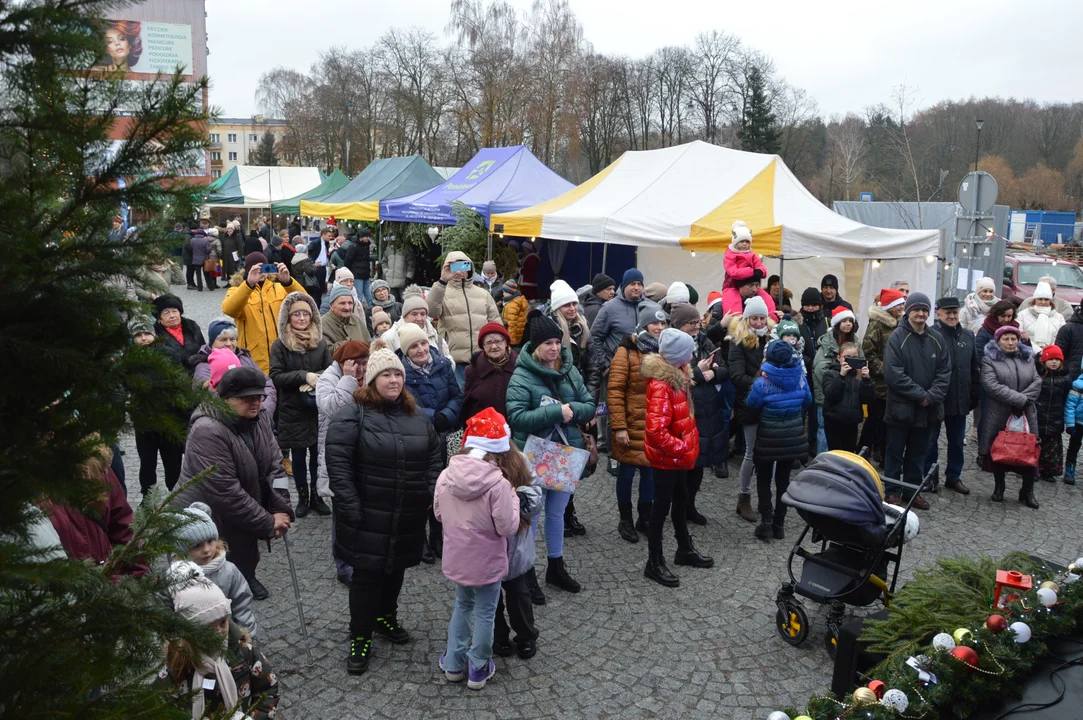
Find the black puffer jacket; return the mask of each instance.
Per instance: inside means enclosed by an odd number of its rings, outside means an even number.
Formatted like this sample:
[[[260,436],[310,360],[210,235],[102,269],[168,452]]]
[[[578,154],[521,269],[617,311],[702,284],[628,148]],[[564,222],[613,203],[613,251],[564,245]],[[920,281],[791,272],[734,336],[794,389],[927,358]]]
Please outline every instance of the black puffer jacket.
[[[859,371],[850,371],[845,378],[841,374],[841,365],[836,359],[825,371],[823,376],[824,392],[823,411],[825,422],[836,422],[848,425],[856,425],[864,419],[863,404],[871,404],[875,399],[876,384],[870,379],[861,379],[855,376]]]
[[[371,270],[370,251],[372,243],[370,237],[368,242],[363,242],[358,238],[352,238],[344,252],[344,266],[350,269],[356,280],[365,280],[370,279]]]
[[[729,342],[728,359],[729,378],[736,389],[736,398],[733,421],[740,425],[747,425],[759,423],[760,413],[747,407],[745,401],[748,392],[759,375],[764,353],[767,337],[758,337],[758,343],[754,348],[750,349],[740,342],[734,341]]]
[[[183,333],[183,344],[177,342],[159,321],[154,326],[157,337],[157,344],[169,357],[173,362],[186,370],[190,377],[194,372],[196,363],[191,360],[200,350],[205,343],[204,336],[198,324],[193,320],[181,317],[181,326]]]
[[[436,481],[442,468],[442,451],[437,432],[419,408],[410,415],[399,402],[364,408],[362,422],[359,404],[350,403],[336,412],[329,425],[324,448],[330,489],[334,495],[335,549],[337,556],[357,570],[387,573],[414,566],[420,562],[428,510],[432,503]]]
[[[885,415],[885,423],[927,428],[944,417],[944,401],[952,375],[950,362],[945,340],[936,330],[928,326],[923,334],[913,332],[907,317],[903,316],[889,339],[884,356],[885,376],[888,386],[888,394]],[[928,400],[928,406],[921,406],[923,400]]]
[[[980,386],[980,360],[977,354],[974,334],[960,323],[953,328],[936,321],[935,328],[944,338],[951,366],[951,379],[944,402],[944,416],[966,415],[977,406],[978,390]]]
[[[695,350],[691,363],[694,385],[693,391],[694,413],[699,435],[699,453],[696,463],[697,468],[713,467],[725,463],[728,457],[729,423],[729,409],[724,407],[724,395],[719,387],[729,379],[729,368],[720,350],[716,355],[713,368],[715,375],[711,381],[707,381],[698,367],[698,363],[709,356],[717,348],[702,330],[695,338],[696,343]]]
[[[1069,379],[1073,380],[1080,375],[1083,362],[1083,304],[1081,304],[1070,319],[1059,329],[1055,343],[1063,351]]]
[[[279,312],[279,338],[274,341],[270,355],[270,376],[278,391],[278,441],[281,447],[294,449],[310,447],[318,443],[318,413],[315,403],[315,384],[310,391],[302,392],[301,386],[306,385],[308,372],[320,374],[332,364],[333,358],[326,340],[321,337],[321,321],[314,301],[305,293],[293,292],[284,299]],[[306,304],[311,313],[311,323],[306,344],[289,324],[289,316],[295,304]],[[313,346],[312,338],[319,338]]]
[[[1063,369],[1055,373],[1048,370],[1038,370],[1042,374],[1042,385],[1036,408],[1038,423],[1038,433],[1044,437],[1049,437],[1059,435],[1064,432],[1065,422],[1065,415],[1064,411],[1067,395],[1071,385],[1071,381]]]

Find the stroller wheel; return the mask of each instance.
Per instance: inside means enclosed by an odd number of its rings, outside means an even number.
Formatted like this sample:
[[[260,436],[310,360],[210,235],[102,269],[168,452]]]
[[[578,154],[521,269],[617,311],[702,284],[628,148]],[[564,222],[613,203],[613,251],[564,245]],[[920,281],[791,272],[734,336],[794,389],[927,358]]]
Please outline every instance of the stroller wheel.
[[[837,635],[833,630],[829,629],[828,630],[824,637],[824,642],[825,648],[830,658],[834,662],[836,658],[838,643]]]
[[[776,627],[782,639],[790,645],[797,646],[804,642],[808,635],[808,616],[802,605],[797,601],[786,602],[785,610],[781,609],[776,611]]]

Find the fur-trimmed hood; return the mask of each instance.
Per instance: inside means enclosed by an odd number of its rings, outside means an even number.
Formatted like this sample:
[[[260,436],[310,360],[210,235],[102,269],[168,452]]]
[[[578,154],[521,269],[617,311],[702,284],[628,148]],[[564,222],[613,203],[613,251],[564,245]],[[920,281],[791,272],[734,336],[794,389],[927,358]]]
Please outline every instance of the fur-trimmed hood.
[[[873,304],[868,311],[868,316],[869,322],[878,322],[890,328],[895,328],[898,324],[898,319],[891,315],[891,313],[880,306]]]
[[[1000,347],[998,343],[994,340],[990,340],[986,345],[984,351],[985,355],[995,362],[1005,361],[1009,358]],[[1032,361],[1034,356],[1034,352],[1031,346],[1025,344],[1020,340],[1017,348],[1017,357],[1025,361]]]
[[[322,323],[318,308],[314,300],[304,292],[292,292],[283,299],[279,312],[278,321],[278,336],[291,351],[300,352],[317,347],[322,337]],[[307,305],[311,314],[311,321],[307,330],[301,334],[290,325],[289,319],[296,303],[303,303]]]
[[[681,369],[668,364],[659,354],[645,354],[642,360],[640,373],[648,379],[658,379],[664,381],[677,391],[689,391],[694,384],[692,378]],[[691,402],[691,393],[689,393],[689,402]]]

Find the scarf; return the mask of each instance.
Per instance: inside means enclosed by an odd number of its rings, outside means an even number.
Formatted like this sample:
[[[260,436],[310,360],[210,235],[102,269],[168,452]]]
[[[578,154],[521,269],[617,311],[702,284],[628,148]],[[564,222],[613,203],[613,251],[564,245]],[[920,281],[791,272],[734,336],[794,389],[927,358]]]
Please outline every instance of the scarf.
[[[659,349],[659,339],[651,335],[645,330],[641,330],[636,336],[637,344],[640,351],[645,354],[652,353],[657,353]]]
[[[982,327],[991,333],[994,334],[1002,325],[998,323],[997,319],[986,314]],[[1014,319],[1004,324],[1004,325],[1018,328],[1018,322]]]
[[[199,720],[204,717],[205,705],[205,694],[202,688],[204,679],[208,677],[214,677],[215,681],[214,691],[220,694],[224,707],[231,708],[237,705],[239,697],[238,690],[229,665],[220,652],[215,658],[200,658],[199,664],[195,665],[192,681],[192,689],[195,693],[192,703],[192,720]]]
[[[502,369],[507,365],[511,357],[511,348],[508,346],[503,357],[499,360],[495,360],[487,355],[485,355],[486,360],[495,368]]]
[[[427,378],[432,372],[436,364],[431,359],[431,350],[430,352],[430,362],[424,365],[417,365],[405,352],[403,354],[409,366]]]

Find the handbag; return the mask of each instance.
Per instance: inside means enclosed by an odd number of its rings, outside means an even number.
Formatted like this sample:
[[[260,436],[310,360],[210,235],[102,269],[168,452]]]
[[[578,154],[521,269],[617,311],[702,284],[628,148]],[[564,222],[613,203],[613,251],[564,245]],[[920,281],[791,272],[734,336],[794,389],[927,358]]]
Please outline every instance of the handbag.
[[[203,262],[203,271],[209,274],[213,273],[217,268],[217,261],[209,258]]]
[[[464,430],[462,429],[447,432],[446,439],[446,457],[450,458],[461,450],[462,446]]]
[[[1025,417],[1013,416],[1008,422],[1006,428],[998,433],[990,449],[990,458],[995,463],[1016,467],[1037,467],[1039,461],[1040,449],[1038,437],[1030,432]],[[1023,430],[1012,429],[1021,427]]]
[[[586,450],[570,446],[562,429],[558,426],[556,431],[564,441],[564,444],[533,435],[529,436],[524,451],[528,467],[534,479],[533,485],[559,492],[574,493],[590,459],[590,453]]]
[[[598,452],[597,442],[594,436],[580,430],[584,440],[585,448],[589,454],[588,461],[584,472],[584,476],[589,476],[593,474],[597,467],[599,457]]]

